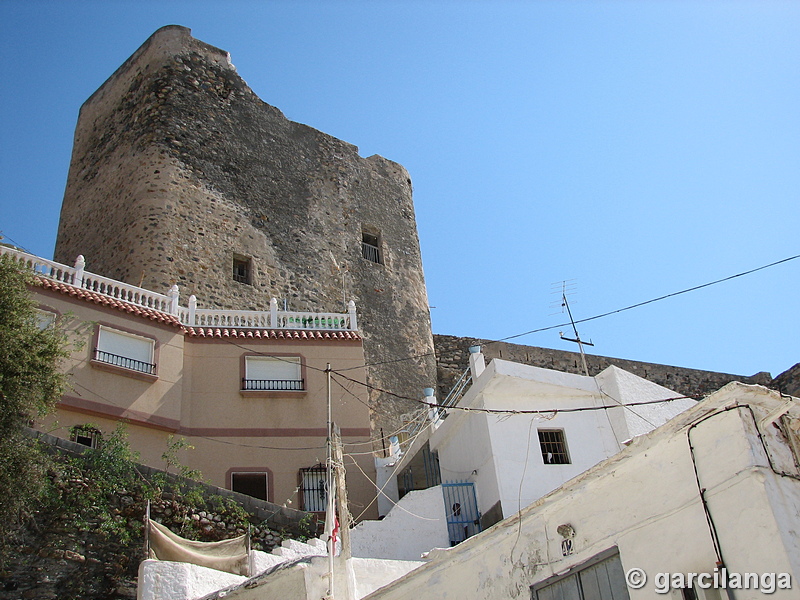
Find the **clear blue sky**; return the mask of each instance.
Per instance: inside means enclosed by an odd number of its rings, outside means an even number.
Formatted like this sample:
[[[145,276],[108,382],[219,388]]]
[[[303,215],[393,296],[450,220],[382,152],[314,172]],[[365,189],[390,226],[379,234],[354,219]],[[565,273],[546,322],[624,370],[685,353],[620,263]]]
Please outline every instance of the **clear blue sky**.
[[[161,2],[0,0],[0,178],[0,232],[33,253],[51,258],[78,110],[83,101],[158,27],[172,23],[191,27],[194,37],[229,51],[240,74],[260,97],[294,119],[359,146],[362,155],[380,154],[404,165],[411,174],[434,332],[496,339],[564,322],[552,307],[551,284],[575,279],[574,317],[590,317],[800,254],[800,2],[572,1],[517,2],[301,2]],[[799,361],[800,259],[751,275],[580,325],[580,335],[595,342],[591,353],[747,375],[764,370],[776,375]],[[518,343],[573,350],[554,330],[515,339]]]

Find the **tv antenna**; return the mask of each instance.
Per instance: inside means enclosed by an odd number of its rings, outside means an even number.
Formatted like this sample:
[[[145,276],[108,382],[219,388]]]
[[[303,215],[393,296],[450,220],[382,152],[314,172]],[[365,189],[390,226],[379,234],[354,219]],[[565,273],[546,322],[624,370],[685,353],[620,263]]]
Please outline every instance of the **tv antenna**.
[[[583,370],[585,375],[589,376],[583,345],[591,346],[595,345],[590,341],[588,342],[581,340],[574,319],[572,315],[567,296],[574,294],[576,285],[573,280],[566,280],[554,285],[560,285],[561,289],[560,307],[562,313],[566,311],[568,315],[574,334],[574,339],[565,336],[563,332],[559,332],[560,338],[578,344],[582,363]]]

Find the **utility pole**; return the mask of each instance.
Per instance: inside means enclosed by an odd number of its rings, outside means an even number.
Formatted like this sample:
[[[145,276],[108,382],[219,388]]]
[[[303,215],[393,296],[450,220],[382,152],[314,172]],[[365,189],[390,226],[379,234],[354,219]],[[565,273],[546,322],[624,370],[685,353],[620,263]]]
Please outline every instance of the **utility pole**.
[[[325,530],[327,534],[328,566],[329,585],[328,589],[327,600],[334,600],[334,563],[336,547],[334,539],[335,521],[335,508],[334,499],[335,491],[333,469],[333,441],[332,432],[333,428],[331,398],[331,366],[328,362],[326,366],[327,384],[327,443],[326,472],[326,509]]]
[[[340,431],[338,425],[334,431],[334,439],[333,450],[336,481],[336,506],[339,519],[339,528],[341,543],[340,559],[345,560],[351,559],[350,528],[350,515],[348,507],[342,446]]]

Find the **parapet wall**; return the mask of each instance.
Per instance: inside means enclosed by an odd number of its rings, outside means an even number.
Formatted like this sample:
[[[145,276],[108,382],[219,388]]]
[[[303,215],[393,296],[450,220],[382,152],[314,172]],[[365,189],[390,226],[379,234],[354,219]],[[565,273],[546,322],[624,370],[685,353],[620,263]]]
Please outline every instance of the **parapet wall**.
[[[493,357],[525,364],[577,374],[583,374],[580,353],[477,339],[444,335],[434,335],[439,377],[439,393],[441,398],[449,392],[455,379],[468,367],[469,346],[480,345],[488,363]],[[587,354],[586,359],[589,375],[593,376],[609,366],[614,365],[641,377],[687,396],[706,395],[733,381],[770,386],[772,379],[769,373],[763,372],[750,376],[744,376],[635,361]]]

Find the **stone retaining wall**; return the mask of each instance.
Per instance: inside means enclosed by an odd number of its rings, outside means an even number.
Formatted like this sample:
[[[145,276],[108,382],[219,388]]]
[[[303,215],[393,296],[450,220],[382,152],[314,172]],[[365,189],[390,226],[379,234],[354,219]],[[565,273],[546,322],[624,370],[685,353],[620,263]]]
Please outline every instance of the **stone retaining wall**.
[[[283,529],[299,534],[302,520],[308,517],[309,513],[269,502],[213,485],[188,479],[172,474],[166,474],[161,470],[137,463],[136,469],[145,479],[152,480],[156,474],[166,477],[170,487],[185,492],[192,489],[200,489],[205,496],[219,496],[233,500],[260,522],[266,522],[275,529]],[[56,450],[76,454],[82,454],[90,449],[86,446],[49,434],[29,429],[27,434]]]

